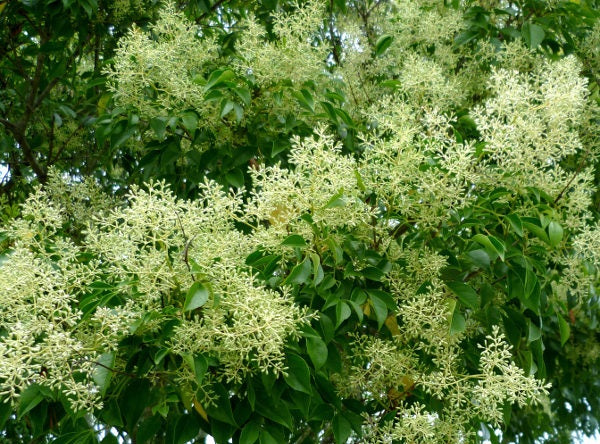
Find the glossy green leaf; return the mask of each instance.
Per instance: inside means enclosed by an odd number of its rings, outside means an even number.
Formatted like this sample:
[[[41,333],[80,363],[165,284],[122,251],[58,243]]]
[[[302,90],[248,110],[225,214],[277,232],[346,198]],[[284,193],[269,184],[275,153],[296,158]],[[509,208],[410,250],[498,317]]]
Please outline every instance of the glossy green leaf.
[[[523,235],[523,225],[521,220],[519,216],[518,215],[513,213],[505,216],[508,220],[510,224],[512,231],[522,238]]]
[[[303,237],[297,234],[293,234],[289,236],[280,244],[283,246],[287,246],[297,248],[303,248],[307,247],[307,244]]]
[[[44,398],[44,396],[37,385],[30,385],[20,394],[17,410],[17,418],[21,418],[31,410],[37,406]]]
[[[313,284],[315,287],[320,284],[323,280],[325,275],[324,272],[322,265],[321,267],[320,259],[319,255],[315,253],[311,253],[310,258],[313,265]]]
[[[466,253],[467,260],[475,266],[479,268],[490,268],[490,257],[488,253],[483,249],[476,249]]]
[[[163,421],[159,415],[154,415],[144,419],[140,422],[136,436],[138,444],[144,444],[149,443],[153,441],[157,433],[163,425]]]
[[[466,321],[464,317],[456,307],[452,314],[450,329],[451,334],[456,334],[461,333],[465,330],[466,326]]]
[[[14,412],[11,403],[0,403],[0,429],[4,430],[3,429],[3,428],[6,422],[9,418]]]
[[[256,412],[268,419],[291,430],[293,426],[293,419],[288,407],[283,402],[274,400],[273,398],[263,398],[256,401]]]
[[[531,320],[528,320],[528,331],[527,342],[530,343],[537,340],[541,338],[541,331],[539,327],[534,324]]]
[[[280,444],[275,437],[274,437],[266,430],[262,430],[260,433],[260,444]]]
[[[235,168],[226,173],[225,177],[228,183],[234,187],[239,188],[243,187],[245,181],[244,178],[244,174],[242,170],[238,168]]]
[[[189,132],[193,132],[197,129],[199,120],[197,114],[192,112],[190,112],[181,116],[181,120],[184,127]]]
[[[220,117],[223,118],[229,114],[234,108],[235,102],[232,101],[227,99],[224,99],[221,103]]]
[[[244,105],[249,106],[251,102],[251,92],[246,88],[239,87],[233,89],[233,92],[241,99],[244,104]]]
[[[393,37],[389,35],[381,35],[376,42],[375,47],[375,54],[376,56],[380,56],[389,48],[393,41]]]
[[[350,422],[339,413],[334,416],[332,423],[332,427],[336,444],[345,444],[350,436],[352,432],[352,428]]]
[[[522,220],[523,227],[527,229],[537,237],[544,242],[550,245],[550,241],[546,232],[539,224],[539,219],[527,217],[523,217]]]
[[[557,315],[559,327],[561,346],[561,347],[564,346],[569,339],[570,337],[571,331],[569,323],[559,314]]]
[[[544,39],[545,35],[545,31],[540,25],[534,24],[530,22],[525,22],[522,27],[522,35],[523,39],[528,46],[533,49],[537,48],[541,44]]]
[[[99,356],[96,360],[96,364],[93,373],[93,378],[94,382],[100,390],[100,392],[103,396],[105,394],[110,384],[110,382],[114,373],[114,367],[116,355],[115,352],[108,352]]]
[[[552,247],[559,245],[563,238],[563,229],[559,223],[555,221],[551,221],[548,226],[548,235],[550,244]]]
[[[224,423],[237,427],[237,424],[234,417],[231,405],[230,394],[223,384],[219,383],[211,383],[211,389],[216,397],[213,404],[209,403],[204,406],[209,418],[213,418]]]
[[[174,431],[175,431],[174,435],[173,444],[184,444],[194,439],[198,434],[200,430],[200,425],[198,421],[194,415],[190,414],[184,414],[180,416],[175,425]]]
[[[468,285],[461,282],[452,281],[445,283],[451,291],[456,294],[461,303],[467,307],[473,309],[477,309],[479,306],[479,295],[475,292],[473,288]]]
[[[307,283],[311,275],[312,269],[312,265],[310,260],[307,256],[304,261],[294,267],[286,279],[285,279],[284,283],[289,284],[303,284]]]
[[[255,422],[252,421],[247,424],[243,428],[240,435],[239,444],[253,444],[258,440],[260,432],[260,426]]]
[[[337,329],[342,323],[343,322],[350,317],[351,313],[351,309],[349,305],[344,301],[338,301],[336,304],[336,323],[335,328]]]
[[[487,236],[482,234],[476,234],[472,239],[477,242],[481,245],[490,253],[494,254],[499,257],[503,262],[505,253],[505,247],[504,243],[497,238],[491,235]]]
[[[310,380],[310,371],[308,365],[300,356],[293,353],[288,354],[286,361],[287,374],[284,378],[287,384],[294,389],[308,394],[312,394],[312,390]]]
[[[235,78],[235,73],[228,69],[217,69],[211,73],[204,87],[206,91],[224,82],[230,81]]]
[[[331,197],[325,206],[326,209],[333,208],[342,207],[346,205],[346,201],[344,199],[344,191],[345,190],[341,189],[335,195]]]
[[[319,337],[307,337],[306,340],[306,345],[308,354],[312,362],[315,369],[319,369],[326,363],[328,355],[328,351],[327,346],[323,340]]]
[[[198,384],[202,384],[205,375],[208,368],[208,361],[204,356],[200,354],[196,354],[193,358],[194,370],[195,377]]]
[[[371,306],[373,309],[377,323],[378,323],[378,329],[381,329],[386,319],[388,314],[388,310],[387,306],[385,302],[379,295],[370,293],[369,294]]]
[[[190,311],[201,307],[208,301],[209,297],[209,290],[206,285],[200,282],[194,282],[188,291],[183,308],[184,311]]]

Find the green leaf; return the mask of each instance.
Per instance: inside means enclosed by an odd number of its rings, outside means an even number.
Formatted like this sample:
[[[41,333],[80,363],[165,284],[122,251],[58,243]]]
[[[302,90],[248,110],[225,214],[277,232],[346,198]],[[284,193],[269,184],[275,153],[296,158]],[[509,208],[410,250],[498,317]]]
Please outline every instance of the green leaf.
[[[260,433],[260,444],[280,444],[268,431],[263,429]]]
[[[239,188],[243,187],[244,183],[244,175],[241,169],[237,168],[234,169],[229,171],[225,176],[226,179],[229,184],[237,188]]]
[[[338,301],[336,305],[336,323],[335,327],[336,329],[340,326],[342,322],[349,318],[351,314],[351,309],[349,305],[345,302],[343,301]]]
[[[369,292],[370,302],[375,314],[375,317],[378,324],[378,329],[381,329],[387,317],[388,311],[387,306],[385,301],[376,294]]]
[[[151,395],[151,385],[148,379],[133,379],[128,384],[126,388],[121,392],[121,396],[118,398],[120,411],[125,420],[125,427],[129,432],[134,429],[142,414],[148,405]]]
[[[202,383],[205,375],[208,368],[208,362],[206,358],[200,354],[196,354],[198,355],[194,355],[193,361],[194,367],[194,372],[196,377],[196,381],[200,384]]]
[[[241,99],[244,104],[244,105],[249,106],[251,102],[251,95],[250,91],[246,88],[239,87],[233,89],[233,92]]]
[[[253,444],[259,439],[260,429],[258,424],[252,421],[243,428],[240,435],[239,444]]]
[[[393,41],[393,37],[389,35],[381,35],[376,42],[375,47],[375,55],[377,56],[381,56],[390,46]]]
[[[4,426],[9,417],[13,414],[13,408],[11,404],[12,403],[8,403],[0,402],[0,430],[4,430]]]
[[[209,417],[213,418],[219,421],[229,424],[233,426],[237,426],[231,406],[229,391],[220,383],[211,383],[211,388],[216,396],[215,404],[210,403],[205,405],[205,409]]]
[[[34,384],[26,388],[21,394],[19,399],[19,403],[17,409],[17,418],[20,419],[26,414],[40,403],[44,398],[38,386]]]
[[[194,439],[198,434],[200,430],[200,425],[197,419],[193,415],[189,414],[185,414],[180,416],[175,425],[174,432],[173,444],[184,444]]]
[[[221,107],[220,118],[223,118],[228,114],[234,109],[235,102],[225,99],[221,102]]]
[[[447,282],[446,284],[451,291],[456,294],[461,303],[467,307],[476,310],[479,306],[479,295],[469,285],[459,282],[454,281],[452,282]]]
[[[326,239],[326,243],[329,249],[329,250],[332,254],[336,265],[342,264],[343,260],[343,250],[336,242],[331,236]]]
[[[268,419],[281,425],[291,430],[293,426],[293,420],[290,412],[287,406],[281,401],[276,402],[271,398],[268,399],[263,397],[257,400],[256,405],[256,412]]]
[[[311,261],[313,265],[313,285],[316,287],[324,278],[324,271],[321,265],[319,255],[315,253],[310,253]]]
[[[328,351],[327,346],[323,340],[319,337],[307,337],[306,340],[306,345],[308,354],[312,362],[315,369],[319,369],[326,363],[328,355]]]
[[[338,116],[334,108],[331,103],[323,101],[320,102],[320,103],[327,115],[333,122],[337,124],[338,122]]]
[[[558,319],[560,335],[561,345],[561,347],[564,346],[570,337],[570,326],[568,322],[560,315],[557,315]]]
[[[181,116],[181,120],[183,125],[186,130],[191,133],[195,131],[197,129],[199,120],[197,114],[192,112],[190,112]]]
[[[233,104],[233,108],[236,120],[237,123],[241,122],[244,112],[243,107],[239,104],[234,102]]]
[[[466,321],[464,317],[456,307],[452,314],[450,329],[451,334],[456,334],[460,333],[464,331],[466,327]]]
[[[550,245],[554,247],[558,245],[562,241],[563,235],[563,229],[559,223],[555,221],[551,221],[548,226],[548,234]]]
[[[208,301],[209,295],[209,290],[203,283],[199,282],[195,282],[190,288],[187,294],[185,302],[183,308],[184,311],[190,311],[201,307]]]
[[[482,234],[477,234],[471,239],[477,242],[485,248],[489,253],[494,254],[504,261],[505,247],[504,243],[495,237],[490,235],[491,236],[486,236]]]
[[[114,371],[112,370],[114,366],[116,356],[115,352],[109,352],[101,355],[97,358],[97,362],[95,368],[93,372],[93,379],[95,383],[99,388],[102,395],[105,394],[110,384],[110,381],[113,375]]]
[[[540,328],[535,325],[529,318],[528,320],[528,333],[527,342],[528,344],[537,340],[541,338],[541,332]]]
[[[301,91],[295,91],[292,93],[297,100],[300,105],[308,111],[314,114],[314,100],[311,93],[305,89],[301,89]]]
[[[544,379],[546,376],[546,367],[544,359],[544,345],[541,338],[535,341],[534,341],[529,344],[530,349],[535,360],[535,364],[537,365],[537,374],[540,379]]]
[[[139,444],[144,444],[153,441],[157,433],[162,427],[162,419],[158,414],[153,416],[149,417],[140,422],[136,436],[136,442]]]
[[[284,282],[286,284],[303,284],[307,282],[311,274],[312,268],[311,260],[307,257],[302,263],[296,265],[292,270]]]
[[[235,74],[232,70],[226,69],[217,69],[211,73],[204,87],[205,91],[207,91],[212,88],[224,82],[227,82],[235,78]]]
[[[297,234],[293,234],[289,236],[280,244],[283,246],[287,246],[297,248],[303,248],[307,247],[307,244],[303,237]]]
[[[167,126],[167,122],[165,117],[155,117],[150,120],[150,126],[154,132],[157,138],[161,140],[163,139],[166,131]]]
[[[287,370],[287,374],[284,378],[289,386],[296,390],[306,393],[310,395],[312,392],[310,381],[310,371],[308,365],[300,356],[290,352],[287,357],[286,362]]]
[[[483,249],[477,249],[467,252],[466,254],[468,261],[472,263],[475,266],[479,268],[490,268],[490,257],[488,253]]]
[[[528,46],[533,49],[537,48],[541,44],[544,39],[545,35],[545,31],[541,26],[534,24],[530,22],[526,22],[523,26],[521,32],[523,39]]]
[[[383,271],[376,267],[372,266],[368,266],[361,270],[361,274],[368,279],[374,281],[381,281],[385,274]]]
[[[350,422],[339,413],[334,416],[332,423],[333,431],[336,444],[345,444],[350,436],[352,432],[352,428]]]
[[[548,236],[543,228],[539,224],[539,219],[529,217],[522,218],[523,227],[528,229],[532,233],[541,240],[549,245],[550,245],[550,241]]]
[[[454,40],[455,45],[457,46],[461,46],[473,40],[474,39],[478,36],[478,32],[470,29],[458,35],[457,36]]]
[[[362,323],[364,317],[364,313],[363,308],[359,304],[352,300],[347,300],[349,301],[346,301],[354,310],[360,322]]]
[[[508,220],[510,224],[512,229],[518,236],[522,237],[523,235],[523,227],[522,222],[520,218],[517,214],[510,214],[505,216]]]
[[[376,298],[384,302],[386,307],[391,311],[395,311],[397,308],[396,302],[391,294],[381,290],[371,289],[366,290],[369,296]]]
[[[344,190],[342,187],[335,195],[331,197],[325,206],[326,209],[333,208],[342,207],[346,205],[346,202],[343,197],[344,195]]]

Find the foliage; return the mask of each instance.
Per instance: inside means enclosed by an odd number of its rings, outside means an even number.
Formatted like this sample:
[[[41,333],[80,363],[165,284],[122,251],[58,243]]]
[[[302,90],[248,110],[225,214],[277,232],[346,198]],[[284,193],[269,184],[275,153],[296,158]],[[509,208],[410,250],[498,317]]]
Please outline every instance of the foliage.
[[[3,227],[0,233],[0,410],[1,440],[8,442],[201,442],[208,433],[219,443],[402,442],[569,442],[574,432],[593,433],[598,427],[598,277],[600,233],[598,218],[599,5],[593,1],[451,1],[315,0],[299,3],[279,1],[102,2],[101,0],[0,2],[1,48],[0,162],[7,171],[3,183]]]

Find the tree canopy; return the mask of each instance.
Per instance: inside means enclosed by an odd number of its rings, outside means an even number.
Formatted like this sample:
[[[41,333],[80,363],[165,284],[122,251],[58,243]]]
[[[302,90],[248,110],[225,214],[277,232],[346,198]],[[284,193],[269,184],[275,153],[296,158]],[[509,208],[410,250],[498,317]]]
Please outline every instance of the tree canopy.
[[[594,434],[600,415],[599,265],[600,3],[596,0],[308,0],[170,0],[0,0],[0,442],[115,443],[202,443],[209,434],[219,443],[370,443],[571,442],[577,434]]]

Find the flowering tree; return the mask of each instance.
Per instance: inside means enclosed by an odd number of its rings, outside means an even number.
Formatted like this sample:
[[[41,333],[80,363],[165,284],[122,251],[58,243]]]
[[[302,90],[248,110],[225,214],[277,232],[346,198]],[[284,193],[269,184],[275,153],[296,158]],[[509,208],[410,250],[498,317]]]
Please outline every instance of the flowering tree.
[[[570,440],[574,431],[594,432],[599,409],[598,268],[600,261],[597,185],[600,23],[597,2],[414,1],[194,2],[181,3],[117,2],[109,5],[85,0],[43,3],[53,12],[45,16],[33,2],[0,3],[8,54],[0,67],[7,90],[0,97],[6,178],[0,259],[0,440],[11,442],[202,442],[209,433],[218,443],[349,442],[385,443]],[[97,26],[91,43],[84,39],[86,30],[64,31],[55,21],[60,11]],[[74,56],[64,63],[71,74],[46,72],[45,58],[62,63],[56,52],[68,48]]]

